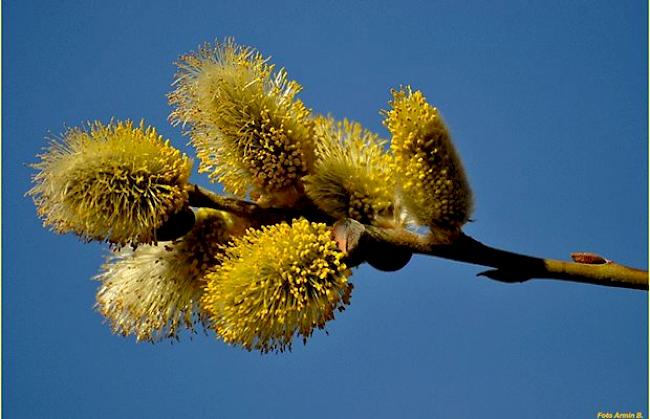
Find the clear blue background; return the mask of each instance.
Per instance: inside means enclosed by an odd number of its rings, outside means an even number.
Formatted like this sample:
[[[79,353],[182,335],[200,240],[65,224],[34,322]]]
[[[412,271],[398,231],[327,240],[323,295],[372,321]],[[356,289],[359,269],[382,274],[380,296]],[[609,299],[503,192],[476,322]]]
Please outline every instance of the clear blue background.
[[[647,269],[648,242],[647,125],[647,2],[643,1],[250,2],[242,1],[174,1],[128,2],[3,0],[3,172],[3,304],[2,405],[6,418],[142,418],[146,417],[295,418],[515,418],[596,417],[597,411],[648,411],[648,293],[543,280],[510,286],[475,277],[480,267],[418,256],[400,272],[388,274],[361,267],[354,275],[355,290],[350,308],[329,325],[329,337],[321,333],[291,353],[263,356],[227,346],[210,336],[184,337],[180,343],[138,344],[133,339],[113,336],[93,307],[97,283],[90,280],[102,262],[105,247],[45,231],[25,193],[30,187],[30,164],[45,144],[44,136],[93,119],[143,118],[183,148],[188,139],[165,121],[170,110],[166,102],[177,57],[204,42],[233,36],[241,43],[256,47],[306,87],[301,98],[317,112],[352,118],[385,135],[378,110],[387,106],[389,89],[407,83],[423,91],[445,116],[466,167],[476,198],[475,222],[466,227],[469,234],[489,244],[536,255],[566,259],[572,251],[594,251],[622,263]]]

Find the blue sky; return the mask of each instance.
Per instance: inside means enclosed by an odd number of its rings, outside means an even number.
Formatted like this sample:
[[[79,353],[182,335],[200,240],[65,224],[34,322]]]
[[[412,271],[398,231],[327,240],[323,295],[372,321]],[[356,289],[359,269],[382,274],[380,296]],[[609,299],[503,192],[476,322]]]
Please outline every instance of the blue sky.
[[[174,417],[267,418],[596,417],[597,411],[648,411],[648,293],[542,280],[511,286],[476,277],[480,267],[418,256],[399,273],[382,273],[363,266],[353,275],[352,305],[322,332],[290,353],[263,356],[228,346],[210,336],[184,337],[179,343],[137,344],[134,339],[114,336],[93,307],[97,283],[90,280],[102,263],[105,247],[45,231],[25,193],[30,187],[31,164],[46,142],[43,137],[90,120],[144,119],[188,153],[187,138],[166,122],[170,109],[166,102],[177,57],[205,42],[230,36],[261,51],[305,86],[301,98],[316,112],[351,118],[386,136],[378,110],[386,107],[390,89],[407,83],[422,91],[446,119],[474,190],[477,209],[466,233],[488,244],[539,256],[566,258],[572,251],[594,251],[618,262],[648,269],[647,4],[642,1],[305,2],[181,1],[134,2],[54,1],[3,1],[3,139],[2,390],[4,414],[12,418],[54,417],[87,418]],[[205,177],[193,176],[205,186]]]

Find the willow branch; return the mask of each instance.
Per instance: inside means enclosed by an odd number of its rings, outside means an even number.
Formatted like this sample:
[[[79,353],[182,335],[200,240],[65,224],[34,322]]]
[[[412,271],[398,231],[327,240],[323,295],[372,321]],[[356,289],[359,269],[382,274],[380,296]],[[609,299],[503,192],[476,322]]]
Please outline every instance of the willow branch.
[[[523,282],[536,278],[568,281],[613,287],[648,290],[648,272],[619,264],[594,255],[590,258],[581,258],[587,263],[580,263],[535,257],[516,253],[487,246],[463,233],[448,236],[437,234],[423,235],[400,228],[384,228],[360,224],[353,220],[346,220],[346,234],[344,251],[348,252],[353,264],[364,262],[370,253],[380,248],[387,258],[396,257],[407,252],[421,254],[493,268],[478,274],[497,281],[512,283]],[[253,226],[258,226],[290,220],[301,216],[311,220],[330,223],[334,221],[317,209],[309,202],[290,208],[263,207],[253,202],[222,196],[196,185],[187,185],[190,206],[212,208],[225,211],[245,219]],[[403,261],[408,262],[408,256]]]
[[[186,187],[189,197],[189,205],[195,207],[202,207],[215,209],[228,212],[234,215],[244,218],[248,218],[253,217],[260,213],[260,207],[255,203],[248,201],[232,198],[222,196],[211,191],[194,184],[188,184]]]
[[[437,244],[427,237],[402,229],[384,229],[366,225],[364,233],[376,240],[389,243],[398,248],[405,248],[417,253],[494,268],[479,274],[488,278],[509,283],[524,282],[535,278],[560,280],[614,287],[648,290],[648,272],[629,267],[600,258],[594,258],[596,263],[580,263],[534,257],[490,247],[462,233],[449,244]]]
[[[260,226],[273,224],[284,221],[288,222],[295,218],[302,216],[311,220],[332,223],[331,218],[316,208],[311,201],[301,201],[297,203],[292,207],[266,207],[253,202],[236,198],[222,196],[209,190],[193,184],[188,184],[186,187],[189,197],[189,205],[193,207],[202,207],[211,208],[228,212],[248,221],[251,226]]]

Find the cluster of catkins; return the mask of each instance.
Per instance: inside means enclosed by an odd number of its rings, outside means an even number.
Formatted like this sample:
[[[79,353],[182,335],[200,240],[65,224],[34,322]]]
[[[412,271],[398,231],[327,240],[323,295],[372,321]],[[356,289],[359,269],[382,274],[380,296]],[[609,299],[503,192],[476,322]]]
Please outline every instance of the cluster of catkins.
[[[110,254],[96,278],[100,283],[96,307],[117,333],[147,341],[174,338],[184,329],[194,330],[198,324],[213,330],[225,342],[264,352],[289,350],[295,335],[306,339],[349,303],[352,286],[344,252],[332,238],[332,223],[351,218],[360,223],[385,228],[404,228],[410,225],[427,226],[433,231],[458,231],[471,213],[471,194],[462,166],[438,111],[426,102],[421,92],[407,88],[393,92],[389,110],[384,111],[385,123],[392,137],[389,144],[355,122],[316,115],[296,97],[302,87],[256,51],[227,40],[182,57],[169,100],[174,109],[170,116],[171,123],[182,126],[197,154],[200,171],[221,184],[229,196],[253,201],[260,207],[294,210],[290,214],[300,214],[300,208],[312,207],[326,216],[315,220],[306,215],[267,225],[218,209],[193,207],[190,197],[192,160],[164,140],[154,128],[128,121],[97,122],[71,129],[53,140],[34,166],[33,187],[29,192],[45,225],[60,233],[72,232],[84,239],[111,242]],[[170,234],[179,223],[186,226],[180,234]]]

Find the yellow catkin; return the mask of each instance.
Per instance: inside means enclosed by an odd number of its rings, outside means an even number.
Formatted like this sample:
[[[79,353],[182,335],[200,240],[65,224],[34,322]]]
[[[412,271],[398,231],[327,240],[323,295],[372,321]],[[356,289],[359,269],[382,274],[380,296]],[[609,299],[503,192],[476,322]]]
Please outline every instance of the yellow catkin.
[[[334,311],[343,309],[349,302],[352,286],[347,280],[350,272],[341,260],[343,256],[331,238],[330,227],[299,218],[290,225],[285,223],[264,227],[259,230],[249,230],[245,236],[236,239],[226,250],[223,264],[207,276],[208,280],[202,303],[204,310],[209,314],[212,326],[225,342],[264,352],[289,350],[294,335],[302,336],[305,342],[315,328],[324,328],[326,322],[334,318]]]
[[[305,178],[305,188],[308,195],[322,210],[337,219],[352,218],[363,223],[373,223],[380,217],[391,218],[394,210],[395,184],[392,172],[392,157],[384,151],[385,142],[381,141],[377,135],[363,128],[360,124],[346,120],[337,122],[330,118],[319,118],[316,123],[315,136],[317,143],[316,153],[317,159],[313,174]]]
[[[192,161],[162,138],[153,127],[135,126],[130,121],[105,124],[98,122],[90,124],[87,129],[75,128],[69,130],[59,139],[53,140],[39,162],[32,166],[40,171],[33,177],[34,186],[29,192],[45,225],[60,233],[74,232],[86,240],[103,240],[120,244],[155,243],[155,230],[171,215],[185,207],[188,197],[184,188],[191,174]]]
[[[393,92],[392,109],[386,112],[385,124],[392,135],[391,147],[395,160],[395,173],[399,174],[401,183],[401,201],[418,223],[434,228],[439,227],[446,229],[456,230],[468,221],[472,208],[472,194],[460,160],[455,150],[447,129],[436,108],[429,105],[420,91],[413,92],[408,89]]]
[[[134,249],[127,247],[114,251],[103,266],[102,272],[95,278],[102,283],[97,293],[96,308],[108,321],[114,333],[124,335],[134,335],[138,341],[156,341],[166,338],[177,338],[180,331],[184,329],[195,331],[197,324],[205,324],[205,315],[200,311],[199,300],[203,294],[204,276],[207,271],[220,263],[231,222],[227,214],[211,209],[199,209],[196,213],[196,222],[192,231],[180,239],[172,242],[162,242],[157,245],[142,245]]]
[[[200,171],[208,174],[212,180],[221,182],[227,191],[243,197],[250,193],[269,196],[279,191],[300,190],[300,182],[313,163],[313,144],[310,112],[296,96],[302,88],[297,82],[289,80],[284,69],[277,70],[260,54],[251,49],[236,45],[231,39],[222,44],[205,45],[196,52],[183,56],[178,63],[179,70],[176,75],[176,90],[169,95],[170,104],[175,108],[169,118],[175,124],[188,125],[192,143],[195,147],[200,161]]]

